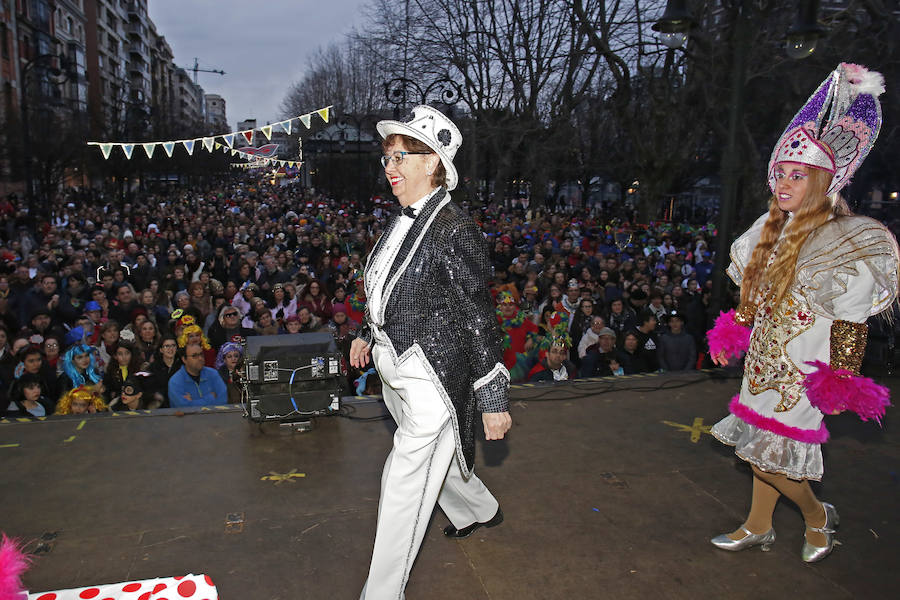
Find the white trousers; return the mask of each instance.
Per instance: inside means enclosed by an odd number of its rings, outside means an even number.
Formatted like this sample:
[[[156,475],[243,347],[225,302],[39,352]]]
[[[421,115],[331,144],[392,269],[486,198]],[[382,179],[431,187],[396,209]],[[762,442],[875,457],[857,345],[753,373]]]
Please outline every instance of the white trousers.
[[[498,510],[498,502],[475,474],[465,480],[455,456],[455,440],[450,414],[418,355],[412,353],[399,365],[394,365],[389,351],[380,344],[375,344],[372,351],[373,362],[383,382],[382,394],[388,409],[398,426],[393,438],[393,447],[386,460],[382,476],[375,542],[368,578],[361,595],[361,600],[403,600],[405,587],[436,502],[456,528],[463,528],[473,523],[491,520]]]

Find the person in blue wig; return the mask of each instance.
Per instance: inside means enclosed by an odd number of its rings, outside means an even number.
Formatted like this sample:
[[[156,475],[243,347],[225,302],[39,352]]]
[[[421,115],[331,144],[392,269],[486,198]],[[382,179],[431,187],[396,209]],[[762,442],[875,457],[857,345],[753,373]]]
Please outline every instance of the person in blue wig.
[[[102,380],[102,375],[97,368],[94,348],[84,343],[77,343],[70,347],[64,354],[62,358],[62,372],[59,376],[57,389],[63,394],[82,385],[98,385]]]

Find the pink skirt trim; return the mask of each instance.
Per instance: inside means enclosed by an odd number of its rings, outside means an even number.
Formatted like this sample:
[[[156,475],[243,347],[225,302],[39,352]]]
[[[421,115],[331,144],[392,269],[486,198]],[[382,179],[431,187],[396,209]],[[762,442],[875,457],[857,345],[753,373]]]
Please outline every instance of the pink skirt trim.
[[[762,415],[739,402],[740,395],[736,395],[731,401],[728,408],[731,413],[742,420],[761,429],[792,439],[806,443],[825,443],[830,437],[824,422],[817,430],[802,429],[786,425],[773,418]]]

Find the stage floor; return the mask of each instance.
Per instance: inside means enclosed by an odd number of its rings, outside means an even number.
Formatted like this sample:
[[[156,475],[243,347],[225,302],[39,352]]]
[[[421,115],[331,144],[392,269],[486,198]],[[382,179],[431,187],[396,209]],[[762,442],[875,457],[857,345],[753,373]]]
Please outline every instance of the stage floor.
[[[891,409],[883,430],[848,415],[827,419],[833,440],[826,446],[826,479],[816,489],[841,512],[840,545],[824,562],[808,566],[800,560],[803,526],[800,514],[789,501],[780,502],[774,518],[778,539],[768,554],[757,548],[734,554],[714,549],[708,538],[739,526],[749,506],[751,480],[748,468],[706,432],[722,416],[740,381],[695,373],[687,375],[647,376],[514,389],[511,411],[515,422],[507,441],[478,444],[477,472],[501,502],[507,521],[459,542],[441,535],[447,519],[436,510],[408,585],[409,599],[776,598],[882,598],[896,595],[900,550],[900,436],[893,424],[898,408]],[[3,467],[0,530],[25,540],[37,556],[24,581],[33,592],[188,573],[206,573],[216,582],[222,600],[357,599],[366,576],[374,532],[381,468],[391,442],[393,422],[319,418],[312,432],[295,433],[274,424],[252,425],[233,409],[183,415],[127,415],[0,425],[0,455]],[[372,399],[352,403],[358,418],[382,414],[384,405]],[[882,379],[900,398],[900,378]]]

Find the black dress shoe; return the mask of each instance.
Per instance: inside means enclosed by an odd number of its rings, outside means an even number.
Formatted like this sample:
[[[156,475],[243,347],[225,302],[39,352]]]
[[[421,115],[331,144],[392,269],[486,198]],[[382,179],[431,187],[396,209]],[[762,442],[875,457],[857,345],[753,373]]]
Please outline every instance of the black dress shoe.
[[[443,534],[451,538],[461,539],[469,536],[479,528],[483,526],[488,528],[496,526],[503,522],[504,519],[503,514],[499,507],[496,513],[489,521],[483,522],[475,522],[461,529],[458,529],[451,524],[444,528]]]

